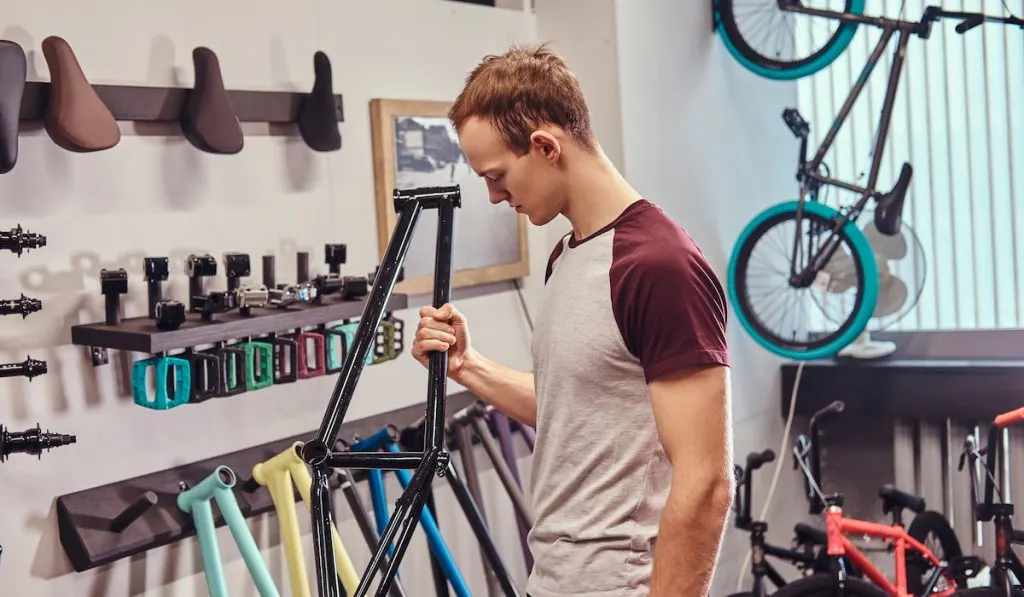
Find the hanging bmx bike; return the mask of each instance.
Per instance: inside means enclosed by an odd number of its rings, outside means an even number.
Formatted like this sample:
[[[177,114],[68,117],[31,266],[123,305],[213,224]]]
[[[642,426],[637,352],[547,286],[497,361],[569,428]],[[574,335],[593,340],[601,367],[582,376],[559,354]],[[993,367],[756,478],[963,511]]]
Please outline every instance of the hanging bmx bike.
[[[716,27],[729,53],[747,69],[771,80],[793,80],[811,75],[828,66],[846,49],[859,26],[875,26],[883,32],[816,152],[808,159],[809,125],[795,108],[785,109],[782,115],[787,126],[801,142],[796,177],[799,184],[798,198],[766,208],[745,226],[734,246],[727,269],[728,294],[741,325],[761,346],[778,355],[798,361],[832,357],[862,333],[875,310],[879,292],[879,273],[874,252],[857,222],[870,207],[873,212],[870,223],[881,235],[894,236],[900,232],[903,207],[914,170],[905,161],[891,190],[878,190],[877,183],[907,45],[912,35],[928,40],[934,24],[942,19],[958,20],[955,30],[960,34],[989,21],[1024,28],[1024,20],[1014,16],[997,16],[927,7],[919,22],[863,15],[865,0],[832,0],[841,10],[820,9],[807,4],[828,4],[828,0],[715,0]],[[823,161],[892,38],[896,38],[866,184],[855,184],[833,177]],[[853,193],[858,199],[836,209],[819,200],[819,191],[830,186]],[[814,30],[826,33],[795,37],[794,20],[808,19]]]

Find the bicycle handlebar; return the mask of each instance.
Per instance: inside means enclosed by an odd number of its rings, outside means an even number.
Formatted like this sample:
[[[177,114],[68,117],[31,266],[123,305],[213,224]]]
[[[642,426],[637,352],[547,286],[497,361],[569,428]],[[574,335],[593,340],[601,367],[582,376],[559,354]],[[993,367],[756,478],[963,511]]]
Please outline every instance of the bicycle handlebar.
[[[994,425],[997,427],[1002,428],[1019,423],[1024,422],[1024,407],[1023,407],[998,415],[994,420]]]
[[[962,34],[987,22],[1015,25],[1024,29],[1024,19],[1019,18],[1012,15],[1008,17],[998,17],[981,13],[958,11],[948,11],[936,6],[927,6],[921,23],[926,24],[941,18],[958,19],[962,21],[954,28],[957,33]]]

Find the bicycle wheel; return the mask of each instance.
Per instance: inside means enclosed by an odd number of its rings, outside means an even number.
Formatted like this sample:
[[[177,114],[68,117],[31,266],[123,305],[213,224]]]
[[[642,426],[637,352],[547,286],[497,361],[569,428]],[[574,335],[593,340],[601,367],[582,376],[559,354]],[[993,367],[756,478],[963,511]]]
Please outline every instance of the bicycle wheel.
[[[796,13],[780,8],[780,0],[717,0],[718,28],[726,48],[741,65],[758,75],[775,80],[793,80],[814,74],[831,64],[847,47],[853,38],[858,24],[832,18]],[[861,15],[864,10],[865,0],[797,0],[809,8]],[[801,26],[799,36],[796,24],[798,19]]]
[[[807,360],[831,357],[857,337],[865,327],[876,305],[879,286],[874,254],[866,238],[852,221],[837,232],[840,245],[809,288],[790,287],[789,275],[799,203],[794,201],[775,205],[755,217],[742,232],[734,248],[727,271],[728,293],[741,325],[763,347],[780,356],[797,360]],[[839,213],[832,208],[814,201],[804,201],[801,219],[801,244],[806,250],[808,244],[815,248],[830,237]],[[768,319],[774,313],[784,320],[774,329]],[[825,302],[836,302],[835,311],[826,307]],[[775,240],[781,232],[782,241]]]
[[[977,587],[955,592],[954,597],[1006,597],[1003,589],[999,587]],[[1014,587],[1012,590],[1012,597],[1024,597],[1024,590]]]
[[[833,575],[827,574],[815,574],[789,583],[773,593],[771,597],[834,597],[836,581]],[[859,579],[846,578],[843,597],[890,597],[886,593],[874,585]]]
[[[948,561],[964,554],[955,533],[944,516],[938,512],[927,510],[916,515],[907,529],[907,534],[923,544],[941,561]],[[906,571],[908,591],[916,595],[922,592],[932,573],[931,563],[925,560],[922,555],[915,552],[906,555]],[[960,590],[967,587],[967,576],[962,574],[950,575]],[[939,579],[936,589],[941,591],[950,588],[944,579]]]

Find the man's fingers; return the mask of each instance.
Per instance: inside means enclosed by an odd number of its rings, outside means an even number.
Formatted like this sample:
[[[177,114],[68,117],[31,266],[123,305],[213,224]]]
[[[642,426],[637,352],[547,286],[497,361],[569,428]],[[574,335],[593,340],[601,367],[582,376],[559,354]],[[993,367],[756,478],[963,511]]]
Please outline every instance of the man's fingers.
[[[418,329],[431,329],[436,330],[450,334],[454,334],[455,332],[454,328],[446,322],[437,320],[432,318],[424,318],[419,321]]]
[[[449,348],[449,344],[440,340],[430,339],[417,341],[417,345],[422,354],[432,351],[446,352]]]
[[[441,330],[428,327],[420,327],[417,331],[416,337],[418,341],[429,340],[437,340],[453,346],[456,342],[456,336],[452,333],[446,330]]]

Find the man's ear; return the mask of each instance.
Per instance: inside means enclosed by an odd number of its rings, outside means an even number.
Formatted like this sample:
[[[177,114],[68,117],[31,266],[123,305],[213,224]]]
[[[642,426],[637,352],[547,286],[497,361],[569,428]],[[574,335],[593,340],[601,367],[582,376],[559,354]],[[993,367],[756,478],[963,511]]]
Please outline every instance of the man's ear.
[[[530,138],[531,144],[531,148],[546,160],[552,163],[556,162],[560,158],[561,148],[558,139],[548,132],[541,130],[537,130],[532,133]]]

